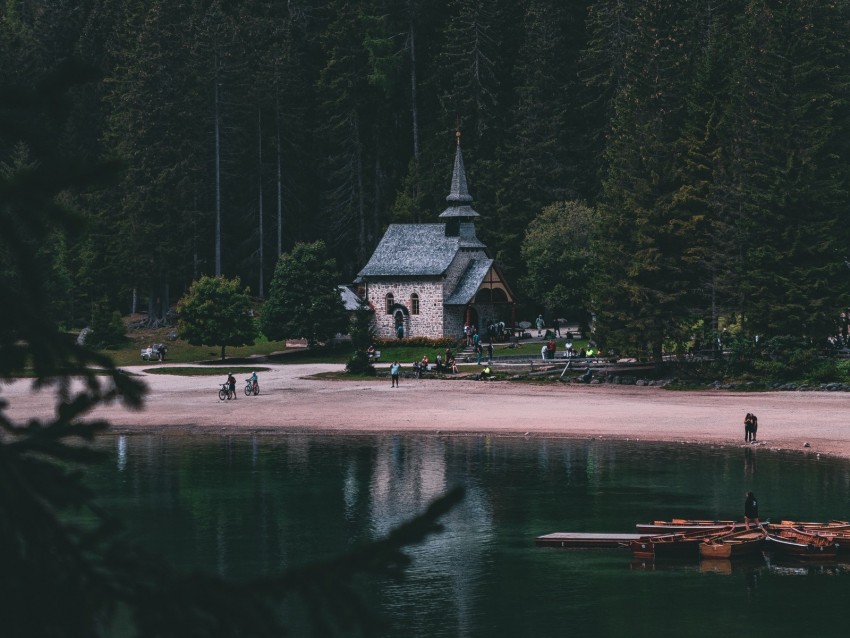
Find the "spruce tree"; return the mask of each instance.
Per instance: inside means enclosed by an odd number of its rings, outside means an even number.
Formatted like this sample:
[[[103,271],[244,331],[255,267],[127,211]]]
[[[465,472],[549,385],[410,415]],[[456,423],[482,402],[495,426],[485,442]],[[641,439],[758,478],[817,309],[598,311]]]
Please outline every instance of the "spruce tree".
[[[751,337],[788,335],[807,342],[816,342],[835,332],[838,313],[848,304],[848,279],[844,263],[847,243],[846,202],[848,198],[848,73],[850,69],[847,45],[838,34],[848,27],[848,9],[843,3],[827,4],[801,0],[775,7],[763,2],[750,2],[737,39],[742,43],[735,65],[736,71],[729,118],[729,142],[733,152],[728,159],[727,201],[738,257],[728,272],[742,331]]]
[[[597,278],[594,299],[599,329],[604,340],[612,346],[650,353],[654,361],[660,363],[665,339],[681,339],[696,287],[693,270],[687,260],[690,254],[694,217],[674,200],[680,159],[675,149],[684,120],[685,74],[689,67],[688,52],[683,46],[693,25],[685,9],[678,2],[655,0],[642,4],[635,17],[634,37],[625,54],[628,62],[623,87],[615,99],[614,112],[606,158],[608,164],[596,238]]]

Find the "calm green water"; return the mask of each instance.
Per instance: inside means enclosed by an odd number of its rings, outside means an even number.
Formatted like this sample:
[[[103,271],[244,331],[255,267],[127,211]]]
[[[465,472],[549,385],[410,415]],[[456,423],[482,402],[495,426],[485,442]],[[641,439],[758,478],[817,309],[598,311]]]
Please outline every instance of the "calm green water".
[[[540,439],[510,439],[494,437],[286,436],[264,434],[255,436],[112,436],[101,442],[112,451],[111,461],[90,475],[104,505],[119,513],[138,540],[187,568],[199,567],[237,578],[261,575],[334,554],[355,543],[382,534],[423,508],[451,485],[466,485],[467,499],[445,519],[447,531],[412,549],[413,565],[404,583],[380,583],[375,590],[375,604],[392,623],[392,637],[653,636],[671,632],[684,636],[739,636],[754,630],[777,636],[845,636],[850,596],[850,563],[819,566],[776,565],[763,560],[709,570],[698,562],[652,566],[634,562],[627,550],[564,550],[533,547],[535,536],[557,531],[633,531],[635,522],[668,517],[741,518],[745,490],[752,489],[760,499],[762,518],[850,519],[850,463],[757,450]]]

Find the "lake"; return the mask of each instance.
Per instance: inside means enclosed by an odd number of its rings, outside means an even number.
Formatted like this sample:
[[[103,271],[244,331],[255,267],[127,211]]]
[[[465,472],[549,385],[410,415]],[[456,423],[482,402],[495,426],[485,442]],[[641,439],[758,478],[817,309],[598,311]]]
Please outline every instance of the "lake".
[[[414,562],[403,582],[381,581],[369,592],[375,606],[390,623],[390,637],[653,636],[668,633],[690,636],[741,635],[752,630],[778,636],[844,636],[850,592],[850,562],[819,565],[776,564],[771,558],[709,566],[698,561],[669,564],[635,561],[626,549],[558,549],[534,547],[534,537],[553,532],[633,532],[635,523],[675,517],[741,519],[745,492],[751,488],[759,499],[762,519],[850,519],[850,462],[763,449],[485,436],[341,436],[260,434],[240,436],[194,435],[108,435],[98,443],[110,451],[109,461],[87,474],[101,504],[124,519],[131,536],[181,567],[203,569],[237,579],[270,574],[309,561],[334,556],[355,544],[383,534],[415,514],[453,485],[466,486],[466,499],[444,518],[446,531],[409,550]]]

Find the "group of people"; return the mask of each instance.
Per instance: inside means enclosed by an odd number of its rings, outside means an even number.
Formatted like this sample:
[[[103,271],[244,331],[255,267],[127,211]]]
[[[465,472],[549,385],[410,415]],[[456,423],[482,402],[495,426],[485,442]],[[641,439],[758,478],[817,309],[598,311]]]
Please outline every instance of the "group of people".
[[[228,372],[226,382],[229,389],[229,400],[231,397],[235,400],[237,399],[236,386],[236,379],[232,373]],[[256,371],[253,371],[251,376],[245,381],[250,383],[252,388],[256,388],[258,384],[258,377]]]
[[[459,371],[456,361],[450,348],[446,348],[445,356],[437,354],[435,358],[434,366],[437,372],[452,373],[458,373]],[[413,372],[416,378],[421,378],[422,374],[430,369],[431,361],[426,353],[421,359],[412,363]],[[398,387],[401,369],[401,364],[396,360],[390,365],[391,387]]]
[[[565,354],[566,358],[593,358],[599,354],[592,342],[588,344],[587,349],[575,350],[571,340],[567,340],[564,345]],[[541,359],[553,359],[557,350],[557,345],[555,339],[551,339],[541,347]]]
[[[744,423],[745,431],[745,442],[755,442],[758,428],[758,421],[757,416],[751,413],[747,413]]]
[[[539,314],[535,322],[536,327],[538,332],[538,337],[540,337],[546,328],[546,324],[542,314]],[[560,328],[561,326],[561,320],[555,317],[552,321],[552,336],[561,336]]]

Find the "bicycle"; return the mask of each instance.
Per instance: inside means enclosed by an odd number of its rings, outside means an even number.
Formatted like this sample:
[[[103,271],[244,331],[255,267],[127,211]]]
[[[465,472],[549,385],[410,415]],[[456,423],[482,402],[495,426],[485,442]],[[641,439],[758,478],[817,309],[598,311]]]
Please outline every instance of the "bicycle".
[[[246,385],[244,389],[245,395],[250,397],[252,394],[256,397],[259,393],[259,385],[257,381],[252,381],[249,377],[246,381]]]
[[[219,399],[223,401],[227,399],[228,401],[233,396],[231,392],[229,383],[222,383],[221,388],[218,393]]]

